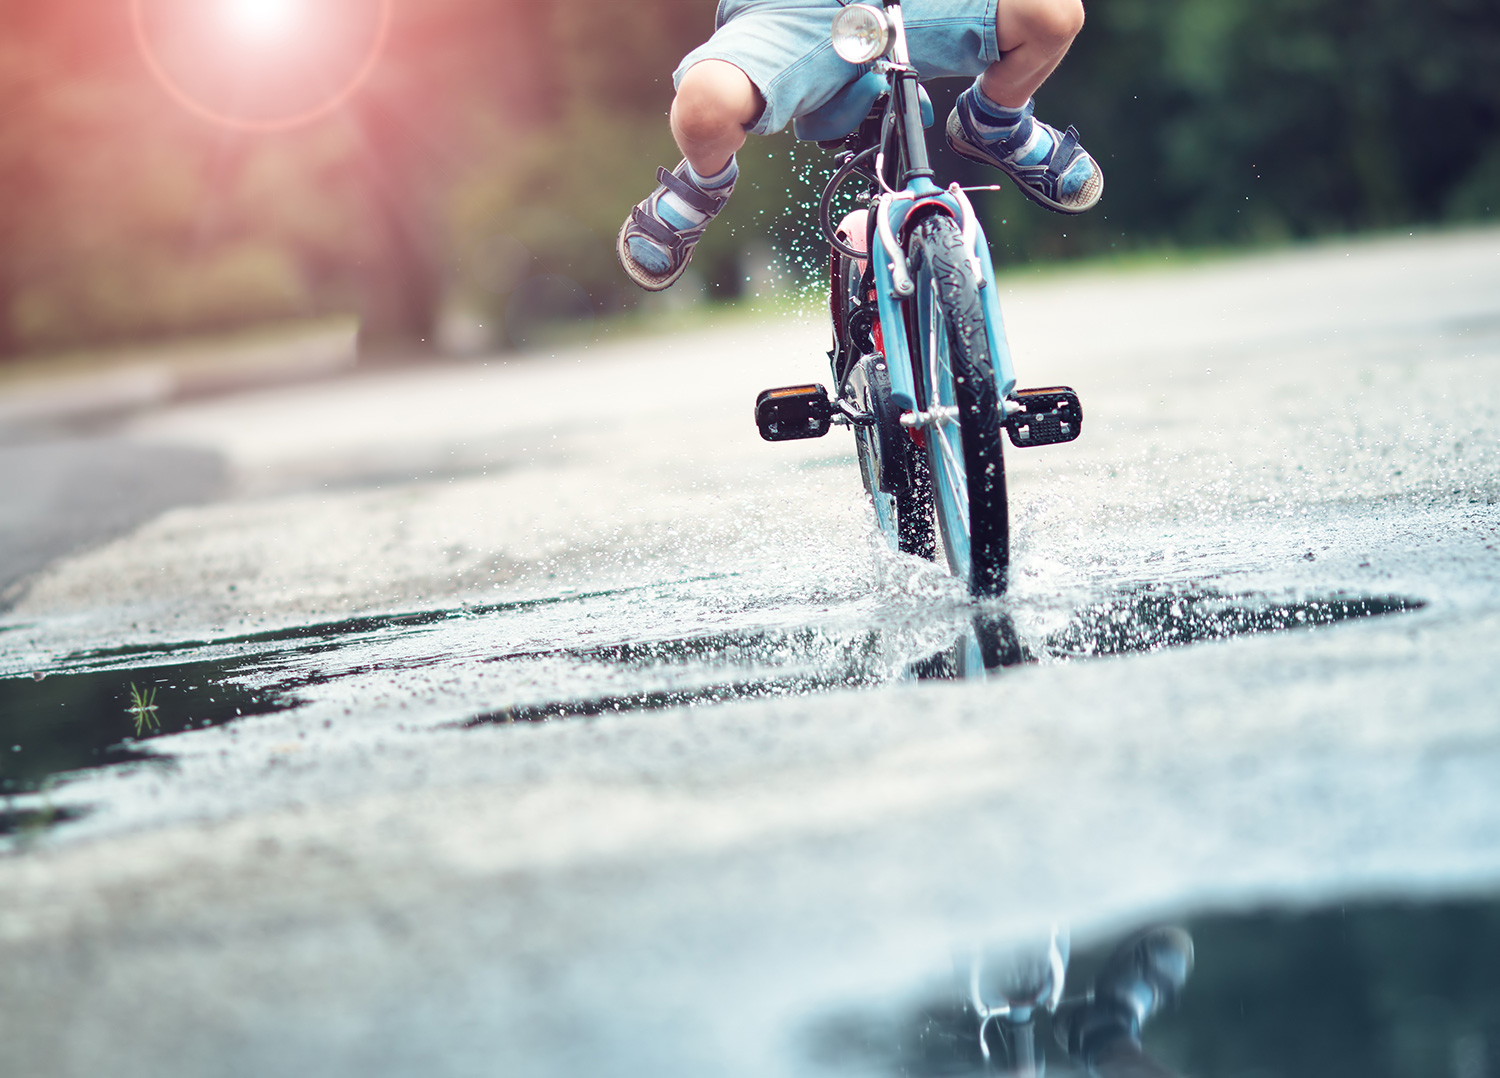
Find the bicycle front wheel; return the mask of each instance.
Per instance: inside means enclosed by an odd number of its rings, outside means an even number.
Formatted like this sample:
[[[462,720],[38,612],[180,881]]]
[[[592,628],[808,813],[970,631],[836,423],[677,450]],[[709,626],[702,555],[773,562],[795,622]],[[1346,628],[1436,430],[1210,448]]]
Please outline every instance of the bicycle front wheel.
[[[1002,445],[1002,415],[992,368],[986,322],[977,279],[956,223],[946,216],[933,216],[913,228],[909,260],[915,282],[913,352],[925,408],[935,419],[924,431],[930,465],[932,494],[945,555],[952,573],[966,582],[972,595],[997,595],[1005,590],[1009,556],[1009,525]]]

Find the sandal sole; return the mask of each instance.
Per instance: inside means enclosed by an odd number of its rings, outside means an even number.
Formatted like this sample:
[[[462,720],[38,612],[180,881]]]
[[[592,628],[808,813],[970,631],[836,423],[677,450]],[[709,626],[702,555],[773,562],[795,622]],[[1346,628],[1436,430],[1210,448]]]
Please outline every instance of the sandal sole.
[[[661,275],[652,273],[636,262],[629,252],[627,241],[631,220],[628,216],[621,227],[617,236],[616,252],[619,263],[628,277],[642,289],[653,292],[662,291],[674,284],[685,272],[691,259],[691,253],[673,270]]]

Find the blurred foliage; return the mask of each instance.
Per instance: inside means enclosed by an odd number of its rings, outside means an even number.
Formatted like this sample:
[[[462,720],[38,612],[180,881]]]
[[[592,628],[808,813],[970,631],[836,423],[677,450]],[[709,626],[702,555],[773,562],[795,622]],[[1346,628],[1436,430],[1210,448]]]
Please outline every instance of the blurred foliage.
[[[129,0],[0,0],[0,328],[0,354],[209,328],[326,311],[360,309],[370,349],[432,346],[441,305],[453,301],[482,312],[501,342],[525,343],[538,323],[628,309],[641,298],[614,266],[615,234],[630,205],[650,191],[654,169],[677,160],[665,123],[676,61],[712,31],[712,0],[640,0],[626,5],[567,0],[393,0],[394,22],[378,66],[344,109],[294,131],[238,131],[189,115],[150,77],[131,32]],[[1009,191],[981,200],[998,254],[1014,262],[1165,245],[1275,242],[1333,232],[1494,218],[1500,190],[1500,6],[1493,0],[1092,0],[1086,31],[1038,101],[1043,118],[1077,125],[1107,174],[1105,203],[1081,220],[1048,215]],[[782,135],[747,146],[734,202],[697,251],[694,280],[711,295],[730,297],[764,278],[768,250],[798,279],[815,280],[824,255],[810,213],[827,155]],[[940,171],[979,184],[994,178],[941,150]],[[933,86],[940,118],[961,85]]]
[[[1106,170],[1105,212],[1078,236],[1094,246],[1113,233],[1133,243],[1213,243],[1272,240],[1411,223],[1494,217],[1500,152],[1500,7],[1490,0],[1111,0],[1091,5],[1088,26],[1056,78],[1039,95],[1043,112],[1077,124]]]

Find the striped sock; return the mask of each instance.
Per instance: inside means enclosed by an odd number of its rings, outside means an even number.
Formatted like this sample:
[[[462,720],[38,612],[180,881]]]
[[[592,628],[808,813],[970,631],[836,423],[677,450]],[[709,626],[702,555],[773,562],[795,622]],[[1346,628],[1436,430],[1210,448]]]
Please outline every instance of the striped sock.
[[[738,175],[737,158],[732,155],[726,165],[718,172],[709,176],[702,176],[689,163],[687,167],[688,178],[696,185],[705,190],[714,190],[734,183]]]
[[[959,101],[975,134],[982,142],[993,143],[1012,136],[1030,116],[1033,104],[1030,100],[1021,108],[1009,108],[995,103],[984,94],[977,78],[975,83],[961,95]],[[1020,165],[1029,165],[1045,161],[1052,151],[1054,143],[1051,134],[1045,125],[1032,123],[1030,134],[1022,145],[1008,154],[1006,158]]]
[[[970,121],[976,133],[983,141],[991,142],[1010,136],[1027,113],[1027,106],[1011,108],[996,104],[984,94],[980,82],[976,81],[960,98],[966,107]]]

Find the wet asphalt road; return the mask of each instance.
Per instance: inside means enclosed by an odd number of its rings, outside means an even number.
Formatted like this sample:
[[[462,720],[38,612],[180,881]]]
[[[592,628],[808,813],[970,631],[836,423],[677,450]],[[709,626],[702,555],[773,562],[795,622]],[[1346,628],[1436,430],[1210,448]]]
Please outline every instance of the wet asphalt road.
[[[111,438],[60,437],[18,446],[0,445],[0,596],[32,574],[61,557],[126,533],[175,505],[205,501],[220,492],[224,484],[222,459],[211,450],[147,445]]]
[[[907,998],[945,967],[951,947],[1065,919],[1083,942],[1177,912],[1395,896],[1487,894],[1500,880],[1500,453],[1500,232],[1347,244],[1221,263],[1007,283],[1003,300],[1023,385],[1073,384],[1087,414],[1079,443],[1008,456],[1017,556],[1011,597],[977,611],[939,572],[874,544],[845,433],[790,446],[759,443],[748,415],[757,389],[824,377],[820,323],[752,318],[727,329],[161,406],[108,431],[113,459],[173,495],[65,531],[96,543],[25,578],[0,626],[0,699],[7,716],[8,852],[0,861],[0,1072],[22,1074],[880,1074],[867,1054],[831,1059],[810,1047],[827,1015]],[[925,676],[973,670],[1001,624],[1026,662],[956,684]],[[145,692],[162,733],[127,743]],[[61,443],[7,448],[62,461]]]

